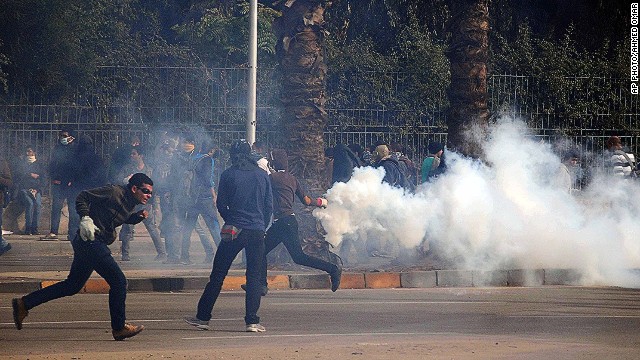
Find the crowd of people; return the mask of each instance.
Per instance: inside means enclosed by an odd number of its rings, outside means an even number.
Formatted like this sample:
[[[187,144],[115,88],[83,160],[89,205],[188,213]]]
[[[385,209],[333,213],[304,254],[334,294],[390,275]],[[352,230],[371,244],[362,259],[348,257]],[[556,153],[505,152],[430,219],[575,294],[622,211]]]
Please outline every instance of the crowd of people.
[[[205,262],[213,264],[210,279],[199,303],[197,316],[184,318],[189,324],[205,329],[224,280],[234,259],[244,249],[246,256],[246,328],[249,332],[265,332],[257,314],[261,297],[267,294],[266,254],[282,241],[297,263],[326,271],[330,276],[333,292],[339,288],[342,264],[329,262],[306,255],[299,242],[297,223],[292,208],[296,196],[307,206],[326,207],[326,199],[308,197],[295,177],[287,172],[287,153],[274,151],[278,156],[265,165],[266,157],[256,151],[245,141],[237,141],[230,148],[231,167],[222,172],[216,193],[215,160],[218,148],[212,144],[205,144],[198,149],[193,134],[183,133],[176,137],[166,136],[155,150],[158,155],[153,167],[145,162],[146,151],[136,139],[115,151],[106,175],[97,172],[104,167],[95,153],[89,168],[83,164],[74,164],[79,156],[78,151],[88,152],[88,142],[80,142],[76,151],[70,150],[76,139],[62,131],[52,162],[57,167],[67,167],[66,177],[52,176],[51,181],[57,188],[60,201],[52,201],[60,212],[59,202],[67,201],[76,221],[70,216],[68,237],[74,250],[72,265],[66,280],[12,300],[14,322],[18,330],[31,309],[52,300],[77,294],[94,270],[107,281],[110,287],[109,295],[112,335],[115,340],[121,340],[137,335],[145,327],[128,323],[125,316],[126,278],[108,248],[118,237],[116,229],[122,242],[122,261],[129,261],[129,244],[135,224],[142,222],[150,234],[158,253],[155,259],[170,263],[190,264],[189,250],[191,234],[196,226],[198,217],[202,217],[217,246],[215,251],[211,241],[203,241],[206,255]],[[3,187],[15,187],[7,164]],[[157,209],[161,219],[159,226],[153,221]],[[70,157],[66,163],[62,151],[69,151]],[[218,213],[224,221],[222,228],[218,221]],[[42,180],[44,173],[38,173],[36,178]],[[53,230],[49,237],[58,236]]]
[[[296,216],[293,210],[296,197],[305,206],[327,207],[327,199],[308,196],[300,183],[288,170],[288,154],[282,149],[267,151],[262,144],[250,144],[243,140],[235,141],[229,149],[231,166],[222,172],[216,185],[218,147],[211,143],[198,144],[192,133],[166,134],[153,149],[143,147],[137,137],[114,152],[108,168],[96,153],[90,137],[85,135],[76,140],[68,131],[61,131],[48,168],[38,162],[33,146],[25,146],[23,155],[13,165],[0,158],[0,200],[5,203],[11,198],[22,203],[25,209],[25,234],[37,234],[45,179],[51,181],[52,215],[48,238],[58,237],[61,210],[66,200],[69,210],[68,238],[74,250],[73,261],[67,278],[63,281],[12,300],[15,327],[20,330],[29,311],[41,304],[79,292],[94,270],[110,284],[109,303],[113,339],[121,340],[137,335],[145,327],[127,323],[125,314],[126,278],[108,247],[119,237],[121,241],[121,261],[130,261],[129,246],[136,224],[142,222],[149,233],[157,251],[156,260],[171,264],[192,264],[189,252],[192,231],[197,230],[198,219],[202,218],[213,240],[200,236],[207,263],[212,263],[211,275],[198,303],[195,316],[185,316],[186,323],[202,330],[208,330],[211,314],[233,261],[243,249],[246,257],[245,312],[246,332],[264,332],[258,313],[262,296],[267,294],[267,254],[282,242],[296,264],[322,270],[329,275],[332,292],[340,287],[342,264],[337,255],[327,260],[307,255],[302,249]],[[328,188],[334,183],[348,181],[356,167],[371,166],[385,169],[383,182],[412,192],[421,183],[431,181],[447,171],[444,144],[433,142],[428,144],[429,154],[418,167],[403,153],[400,145],[379,142],[366,149],[356,144],[338,144],[325,152],[329,166]],[[628,178],[637,177],[638,168],[634,156],[625,152],[620,137],[612,137],[607,142],[606,161],[612,175]],[[558,171],[558,183],[572,193],[579,175],[579,154],[571,149],[560,156],[562,162]],[[0,255],[11,249],[11,245],[0,237]],[[147,154],[152,154],[153,161],[147,161]],[[224,221],[221,227],[218,216]]]

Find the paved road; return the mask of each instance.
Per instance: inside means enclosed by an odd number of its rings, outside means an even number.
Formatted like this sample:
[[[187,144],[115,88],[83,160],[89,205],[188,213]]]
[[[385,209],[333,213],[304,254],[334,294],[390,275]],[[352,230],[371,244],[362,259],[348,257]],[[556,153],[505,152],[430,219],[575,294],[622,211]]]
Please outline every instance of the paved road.
[[[127,310],[131,322],[143,324],[148,328],[137,337],[121,342],[112,341],[110,334],[106,295],[83,294],[45,304],[31,311],[23,330],[16,331],[11,323],[10,294],[0,294],[0,358],[19,359],[200,359],[213,358],[236,359],[414,359],[637,359],[640,351],[640,290],[609,288],[547,287],[535,288],[453,288],[366,290],[340,290],[335,293],[324,290],[295,290],[273,291],[264,299],[260,314],[267,333],[253,334],[243,332],[244,296],[242,292],[226,292],[222,294],[211,321],[214,331],[198,331],[181,322],[181,317],[194,313],[199,293],[134,293],[128,295]]]

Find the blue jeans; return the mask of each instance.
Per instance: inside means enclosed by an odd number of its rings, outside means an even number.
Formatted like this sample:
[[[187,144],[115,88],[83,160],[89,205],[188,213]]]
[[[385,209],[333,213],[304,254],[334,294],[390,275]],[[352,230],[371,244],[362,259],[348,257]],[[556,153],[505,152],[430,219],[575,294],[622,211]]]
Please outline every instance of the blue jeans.
[[[229,241],[222,241],[215,254],[212,271],[209,280],[199,301],[197,311],[197,318],[201,320],[208,321],[212,318],[211,314],[216,301],[221,291],[223,282],[228,273],[233,261],[237,255],[242,249],[246,248],[247,265],[246,270],[245,318],[245,324],[255,324],[260,322],[257,312],[260,306],[262,284],[262,272],[265,246],[264,241],[265,231],[244,229],[235,240]]]
[[[20,190],[18,195],[18,199],[25,207],[25,234],[33,234],[37,233],[41,210],[42,202],[42,197],[40,192],[37,192],[34,197],[27,188]]]
[[[184,219],[182,236],[181,259],[184,260],[189,260],[190,257],[189,252],[191,240],[191,235],[196,225],[199,214],[203,217],[216,244],[219,245],[220,241],[220,226],[217,217],[217,212],[212,198],[199,198],[192,206],[187,209]],[[201,242],[205,251],[207,257],[213,256],[214,252],[213,244],[206,238],[200,237]]]
[[[119,330],[123,328],[125,323],[125,310],[126,288],[127,282],[124,274],[112,256],[107,244],[97,241],[83,241],[77,235],[71,242],[74,252],[74,256],[68,276],[65,280],[31,293],[23,297],[26,309],[31,309],[39,305],[55,299],[76,294],[81,290],[94,270],[110,285],[109,295],[109,307],[111,319],[111,326],[113,330]]]
[[[50,232],[55,234],[59,234],[59,228],[61,217],[61,212],[65,199],[69,205],[69,213],[71,213],[71,203],[73,203],[74,210],[75,212],[75,198],[72,197],[72,192],[71,188],[65,185],[59,184],[52,184],[51,188],[52,194],[51,217]]]
[[[167,259],[177,260],[179,255],[176,243],[179,240],[181,225],[178,219],[177,213],[169,194],[165,193],[161,193],[157,195],[159,197],[160,207],[162,218],[160,225],[160,231],[161,235],[165,240],[165,247],[167,255]]]

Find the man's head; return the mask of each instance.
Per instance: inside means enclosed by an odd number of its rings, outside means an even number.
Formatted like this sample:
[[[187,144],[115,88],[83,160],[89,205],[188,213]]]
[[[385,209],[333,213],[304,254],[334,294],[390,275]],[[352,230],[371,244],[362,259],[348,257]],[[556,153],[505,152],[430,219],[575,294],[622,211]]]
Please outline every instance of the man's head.
[[[130,177],[128,182],[127,187],[132,193],[135,199],[141,204],[146,204],[152,196],[153,192],[153,181],[146,175],[142,173],[136,173]]]
[[[444,146],[442,143],[436,142],[431,142],[430,144],[429,142],[428,148],[429,154],[434,155],[440,157],[442,154],[444,150]]]
[[[251,147],[248,142],[244,139],[240,139],[233,142],[229,150],[230,155],[243,155],[241,154],[249,155],[251,152]]]
[[[32,163],[36,161],[36,156],[35,147],[30,145],[28,145],[27,147],[26,145],[25,152],[26,160],[30,163]]]
[[[607,148],[610,150],[618,150],[622,149],[622,143],[620,137],[616,136],[611,136],[607,141]]]
[[[195,149],[195,138],[190,134],[185,134],[182,139],[181,143],[182,151],[185,153],[192,153]]]
[[[265,144],[260,141],[255,141],[252,146],[252,150],[259,154],[263,154],[264,153],[266,149]]]
[[[130,140],[130,145],[133,146],[139,146],[141,142],[139,137],[137,135],[133,135]]]
[[[580,155],[579,154],[576,150],[569,150],[564,153],[563,154],[562,158],[562,162],[566,164],[568,166],[576,167],[578,164]]]
[[[389,157],[390,155],[389,147],[385,144],[380,144],[382,145],[378,145],[375,149],[374,157],[376,161],[380,161],[384,159]]]
[[[140,146],[133,146],[131,149],[130,154],[130,158],[132,162],[132,163],[137,164],[144,161],[144,149]]]
[[[249,165],[257,166],[256,160],[251,157],[251,147],[248,142],[244,139],[239,139],[232,143],[229,149],[230,158],[233,165],[243,168],[245,167],[249,167]]]
[[[271,164],[276,171],[287,171],[288,169],[288,157],[287,152],[283,149],[275,149],[271,151]]]
[[[63,130],[59,132],[59,140],[62,145],[68,145],[72,143],[75,138],[74,137],[70,135],[69,131]]]

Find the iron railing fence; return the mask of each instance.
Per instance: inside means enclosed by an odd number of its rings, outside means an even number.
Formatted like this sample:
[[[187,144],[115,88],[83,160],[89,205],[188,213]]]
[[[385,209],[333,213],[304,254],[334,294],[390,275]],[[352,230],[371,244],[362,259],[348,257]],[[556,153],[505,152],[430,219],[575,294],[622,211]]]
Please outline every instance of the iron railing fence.
[[[110,153],[133,135],[139,136],[144,143],[152,144],[166,131],[190,130],[204,139],[220,144],[226,144],[245,135],[247,69],[218,69],[199,67],[99,67],[94,88],[90,93],[79,94],[73,104],[37,104],[6,100],[0,103],[0,151],[10,158],[15,158],[27,144],[35,146],[41,161],[48,162],[58,131],[64,128],[79,134],[89,134],[94,140],[98,153],[108,160]],[[488,79],[489,105],[494,116],[503,115],[522,118],[528,125],[533,135],[545,141],[576,147],[587,157],[601,152],[608,136],[620,135],[630,151],[637,154],[640,149],[640,112],[637,96],[630,95],[628,80],[602,77],[568,77],[555,82],[523,75],[493,75]],[[415,85],[412,75],[400,72],[383,73],[363,72],[331,74],[327,85],[329,102],[325,105],[330,118],[324,137],[328,146],[341,142],[369,146],[379,140],[400,143],[417,163],[427,154],[426,146],[429,141],[446,142],[446,111],[448,104],[445,89],[425,89]],[[268,144],[276,142],[278,137],[279,101],[280,90],[277,70],[261,68],[258,72],[258,117],[257,138]]]

